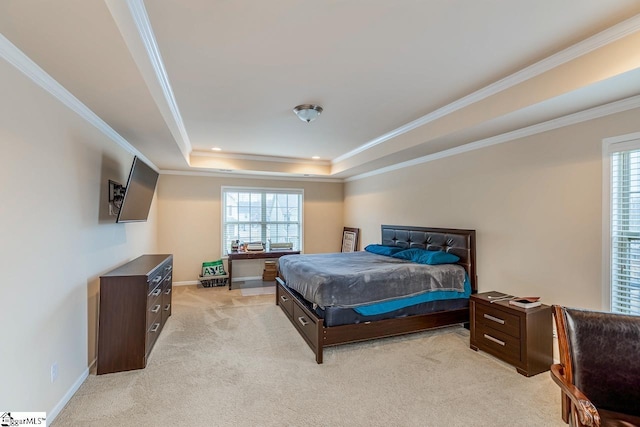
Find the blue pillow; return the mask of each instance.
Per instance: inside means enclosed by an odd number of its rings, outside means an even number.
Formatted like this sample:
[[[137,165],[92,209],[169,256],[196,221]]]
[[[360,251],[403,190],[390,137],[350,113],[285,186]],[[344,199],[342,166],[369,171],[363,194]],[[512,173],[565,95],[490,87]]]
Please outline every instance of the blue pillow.
[[[395,258],[412,261],[414,261],[424,254],[422,253],[428,252],[424,249],[416,248],[412,248],[410,249],[406,249],[392,255]]]
[[[404,249],[400,247],[388,246],[376,244],[371,244],[365,247],[365,251],[367,251],[376,254],[389,256],[393,256],[393,254],[397,253],[404,250]]]
[[[391,255],[395,258],[407,260],[417,263],[430,265],[451,264],[458,262],[460,258],[453,254],[442,251],[430,251],[418,248],[411,248]]]

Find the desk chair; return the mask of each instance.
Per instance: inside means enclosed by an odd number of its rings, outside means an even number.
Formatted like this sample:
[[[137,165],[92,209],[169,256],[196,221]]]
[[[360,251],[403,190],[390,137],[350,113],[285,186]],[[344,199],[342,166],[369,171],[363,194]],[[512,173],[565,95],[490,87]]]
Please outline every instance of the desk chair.
[[[554,305],[553,309],[558,333],[560,364],[551,365],[551,378],[560,386],[562,399],[562,419],[572,426],[614,426],[618,427],[640,426],[640,316],[635,316],[568,308]]]

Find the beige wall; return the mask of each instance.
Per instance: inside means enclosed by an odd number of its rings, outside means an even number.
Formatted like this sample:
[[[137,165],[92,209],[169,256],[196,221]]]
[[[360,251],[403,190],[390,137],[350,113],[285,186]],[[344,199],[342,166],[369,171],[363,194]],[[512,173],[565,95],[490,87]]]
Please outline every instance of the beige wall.
[[[107,209],[107,179],[126,182],[133,157],[4,61],[0,61],[0,186],[0,259],[2,263],[2,278],[0,284],[0,335],[3,341],[0,356],[0,401],[2,409],[14,411],[46,411],[52,416],[65,395],[84,374],[95,357],[98,307],[99,275],[141,254],[156,251],[156,202],[147,223],[115,224]],[[58,362],[59,376],[55,384],[50,382],[50,366]]]
[[[347,183],[345,187],[345,222],[361,228],[363,245],[380,241],[380,224],[412,225],[476,229],[477,233],[479,291],[498,290],[518,295],[541,295],[545,302],[592,308],[602,308],[602,138],[640,131],[640,109],[630,111],[502,144]]]
[[[340,252],[343,221],[343,184],[339,183],[214,177],[202,176],[168,175],[162,174],[158,186],[158,204],[159,208],[158,237],[159,251],[174,254],[174,281],[195,281],[200,271],[202,262],[221,258],[221,186],[233,186],[276,188],[304,188],[304,253]],[[262,262],[243,261],[234,265],[234,277],[254,277],[262,274]]]

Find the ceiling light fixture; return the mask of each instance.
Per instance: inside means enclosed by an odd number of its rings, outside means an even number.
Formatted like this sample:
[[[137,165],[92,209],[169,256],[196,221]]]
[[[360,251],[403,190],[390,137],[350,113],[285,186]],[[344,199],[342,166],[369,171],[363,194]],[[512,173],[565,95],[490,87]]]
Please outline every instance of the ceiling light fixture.
[[[322,112],[323,108],[317,105],[309,104],[297,105],[293,110],[296,115],[303,121],[309,123],[317,118]]]
[[[211,149],[211,150],[216,151],[221,151],[221,148],[219,147],[214,147],[212,148]]]
[[[315,155],[317,156],[312,156],[313,161],[314,160],[316,160],[320,159],[320,156],[319,156]]]

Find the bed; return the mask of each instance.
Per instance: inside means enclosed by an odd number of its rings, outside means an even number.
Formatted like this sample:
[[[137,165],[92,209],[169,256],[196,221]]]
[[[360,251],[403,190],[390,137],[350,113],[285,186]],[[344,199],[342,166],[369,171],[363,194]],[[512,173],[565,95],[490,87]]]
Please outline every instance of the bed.
[[[310,255],[288,255],[280,259],[281,266],[276,288],[276,302],[315,354],[317,364],[322,363],[324,347],[410,333],[449,325],[469,323],[468,294],[477,293],[475,230],[433,228],[409,226],[381,225],[381,246],[403,249],[417,248],[453,254],[460,259],[454,265],[458,270],[462,270],[465,278],[464,294],[448,299],[437,299],[421,298],[420,284],[409,284],[402,297],[387,293],[387,286],[392,288],[402,281],[403,273],[393,279],[384,268],[396,268],[397,260],[392,257],[364,255],[364,252]],[[341,256],[346,264],[353,263],[353,273],[341,278],[347,281],[347,294],[336,296],[338,287],[334,284],[316,283],[319,275],[340,276],[322,263],[325,255],[329,263],[335,263],[337,271],[341,271],[333,256]],[[367,283],[377,280],[376,293],[372,300],[360,298],[363,285],[356,281],[356,275],[367,275]],[[316,265],[328,274],[320,274],[311,268],[293,266],[303,259],[290,257],[306,257],[314,261],[306,265]],[[359,266],[363,256],[383,269],[379,275],[369,274],[370,266]],[[390,260],[391,266],[382,266],[382,258]],[[393,304],[380,312],[376,311],[386,303]],[[413,275],[419,268],[414,264],[410,266]],[[399,300],[413,302],[392,306]],[[447,283],[440,283],[436,286],[449,287]]]

